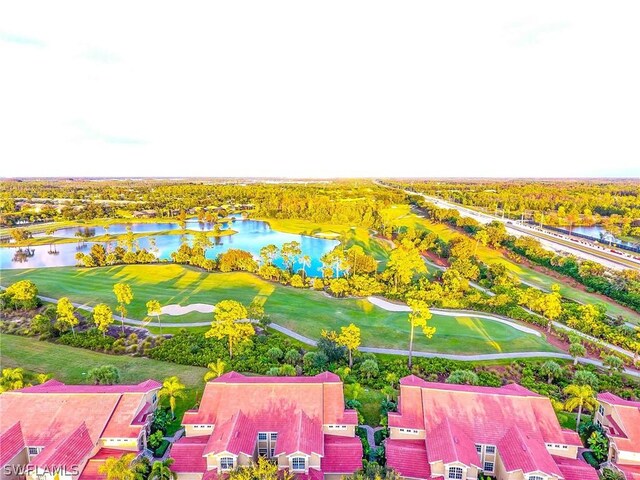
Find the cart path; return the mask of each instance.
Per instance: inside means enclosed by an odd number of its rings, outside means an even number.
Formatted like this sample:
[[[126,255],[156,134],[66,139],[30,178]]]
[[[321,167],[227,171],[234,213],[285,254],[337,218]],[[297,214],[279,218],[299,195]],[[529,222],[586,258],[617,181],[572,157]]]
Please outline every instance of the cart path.
[[[529,358],[552,358],[572,360],[571,356],[567,354],[554,352],[522,352],[466,355],[413,351],[412,355],[416,357],[431,358],[443,358],[452,360],[469,361],[499,360],[506,359]],[[124,317],[124,319],[116,319],[131,325],[174,328],[210,326],[212,322],[168,323],[159,323],[148,321],[143,321]],[[316,347],[316,341],[275,323],[270,323],[268,327],[308,345]],[[409,354],[409,350],[368,347],[360,347],[359,351],[367,353],[385,354],[405,356]],[[578,363],[589,364],[599,367],[604,367],[603,362],[599,360],[578,357]],[[572,331],[585,338],[596,339],[557,322],[553,322],[556,326]],[[71,302],[75,307],[92,312],[94,308],[86,304]],[[640,379],[640,372],[625,368],[624,373]],[[40,300],[52,303],[57,303],[58,299],[50,297],[39,295]],[[468,311],[446,310],[453,315],[456,311],[461,315],[469,315]],[[630,352],[611,345],[615,350],[621,350],[632,357]],[[388,302],[396,307],[400,305]],[[505,317],[503,319],[509,321],[513,321]],[[609,345],[598,340],[605,345]]]

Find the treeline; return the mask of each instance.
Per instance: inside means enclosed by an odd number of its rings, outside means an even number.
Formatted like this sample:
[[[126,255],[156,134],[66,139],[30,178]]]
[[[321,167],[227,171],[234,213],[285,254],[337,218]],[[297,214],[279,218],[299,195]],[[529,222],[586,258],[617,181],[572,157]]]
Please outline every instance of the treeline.
[[[640,312],[640,272],[631,269],[619,271],[607,268],[599,263],[578,258],[572,255],[561,255],[543,248],[538,240],[527,236],[516,237],[507,234],[503,223],[495,221],[487,225],[482,225],[474,219],[469,217],[461,217],[457,209],[443,209],[421,199],[414,198],[414,200],[431,220],[445,223],[458,228],[474,238],[477,243],[481,243],[496,248],[502,247],[535,263],[570,277],[585,285],[588,290],[602,294],[622,304]]]
[[[421,248],[450,261],[450,268],[441,275],[444,287],[442,291],[432,283],[425,292],[433,292],[436,299],[447,293],[440,305],[452,308],[472,308],[486,311],[489,306],[496,312],[515,318],[514,314],[521,316],[513,306],[522,306],[539,314],[550,320],[558,320],[582,332],[634,352],[640,352],[640,341],[634,329],[627,327],[622,319],[610,319],[606,317],[604,308],[598,305],[579,305],[563,299],[555,286],[549,294],[524,285],[501,264],[488,265],[481,262],[475,254],[478,245],[509,246],[529,240],[514,238],[508,235],[504,224],[496,222],[483,226],[471,218],[461,217],[456,209],[442,209],[426,202],[420,202],[420,206],[430,219],[449,224],[468,234],[454,237],[448,243],[432,233],[410,231],[398,234],[408,236]],[[567,257],[578,264],[578,276],[604,278],[605,267],[592,262],[581,263],[573,257],[556,256],[554,262],[557,268]],[[473,301],[479,294],[464,295],[465,291],[469,292],[468,281],[475,281],[491,289],[497,295],[481,301]],[[637,295],[637,273],[632,271],[618,272],[606,270],[607,274],[627,280],[624,284],[634,288],[632,299]],[[521,317],[527,322],[541,323],[530,318]],[[616,280],[615,285],[622,284]]]
[[[559,226],[591,225],[603,223],[607,229],[622,235],[640,235],[640,183],[635,180],[584,181],[540,180],[484,180],[472,181],[428,182],[409,182],[402,184],[403,187],[464,205],[478,207],[486,210],[490,213],[503,213],[512,218],[519,218],[523,214],[538,223]]]
[[[0,181],[0,218],[4,225],[14,225],[20,222],[28,222],[52,220],[86,220],[106,217],[115,218],[136,212],[163,217],[174,217],[183,212],[197,213],[197,211],[229,205],[255,208],[255,215],[279,218],[297,218],[320,222],[330,222],[375,228],[379,223],[379,211],[400,199],[399,193],[376,186],[369,181],[342,181],[299,183],[268,183],[161,181],[154,180],[113,182],[56,180],[52,181]]]

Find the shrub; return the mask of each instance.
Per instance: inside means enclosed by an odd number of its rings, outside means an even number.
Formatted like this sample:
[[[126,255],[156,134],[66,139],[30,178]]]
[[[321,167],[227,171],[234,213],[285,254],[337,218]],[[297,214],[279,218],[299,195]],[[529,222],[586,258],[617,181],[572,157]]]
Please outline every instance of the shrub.
[[[71,333],[63,334],[58,340],[59,343],[70,346],[89,349],[96,351],[110,351],[116,342],[116,340],[109,336],[103,336],[97,329],[93,328],[85,332],[79,332],[75,334]]]

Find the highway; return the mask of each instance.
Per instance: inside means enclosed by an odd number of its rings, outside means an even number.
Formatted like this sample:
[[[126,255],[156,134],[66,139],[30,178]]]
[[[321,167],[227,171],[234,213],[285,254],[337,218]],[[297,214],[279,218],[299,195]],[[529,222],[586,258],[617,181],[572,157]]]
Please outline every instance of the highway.
[[[560,252],[569,253],[585,259],[595,261],[615,270],[630,269],[640,270],[640,260],[634,257],[630,253],[615,249],[612,249],[584,239],[571,237],[539,228],[526,225],[519,224],[507,219],[477,211],[463,206],[421,193],[408,190],[403,190],[406,194],[419,196],[439,207],[458,210],[462,216],[470,217],[484,224],[496,221],[504,223],[508,232],[513,235],[525,235],[538,239],[544,247]],[[399,189],[380,182],[375,182],[380,186]]]

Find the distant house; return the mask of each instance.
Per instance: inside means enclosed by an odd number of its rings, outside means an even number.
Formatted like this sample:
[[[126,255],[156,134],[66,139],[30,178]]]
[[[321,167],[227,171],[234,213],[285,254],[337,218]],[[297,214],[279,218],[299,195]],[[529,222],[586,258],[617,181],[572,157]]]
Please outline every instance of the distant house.
[[[389,414],[390,437],[386,442],[387,466],[394,469],[404,478],[420,479],[443,478],[449,480],[477,479],[480,474],[489,475],[501,480],[598,480],[597,472],[578,457],[578,448],[582,445],[576,432],[561,429],[549,399],[515,384],[496,388],[436,383],[430,383],[412,375],[400,380],[399,412]]]
[[[610,441],[609,454],[609,461],[611,465],[625,475],[627,480],[640,480],[640,402],[625,400],[611,393],[606,392],[597,395],[598,407],[594,417],[595,422],[603,427]]]
[[[357,411],[345,409],[342,383],[337,375],[327,372],[311,377],[250,377],[231,372],[207,383],[198,411],[186,411],[183,421],[186,435],[172,446],[171,455],[175,460],[172,469],[179,473],[179,480],[195,480],[216,478],[230,469],[248,465],[262,455],[276,461],[280,469],[287,469],[301,478],[331,479],[354,473],[362,467],[362,445],[355,433],[357,422]]]
[[[157,392],[161,386],[157,381],[149,380],[136,385],[66,385],[53,379],[40,385],[7,392],[0,395],[0,460],[1,478],[10,480],[24,477],[36,480],[52,480],[57,473],[60,480],[92,480],[103,478],[97,471],[106,458],[132,452],[139,453],[145,446],[151,420],[157,404]]]

